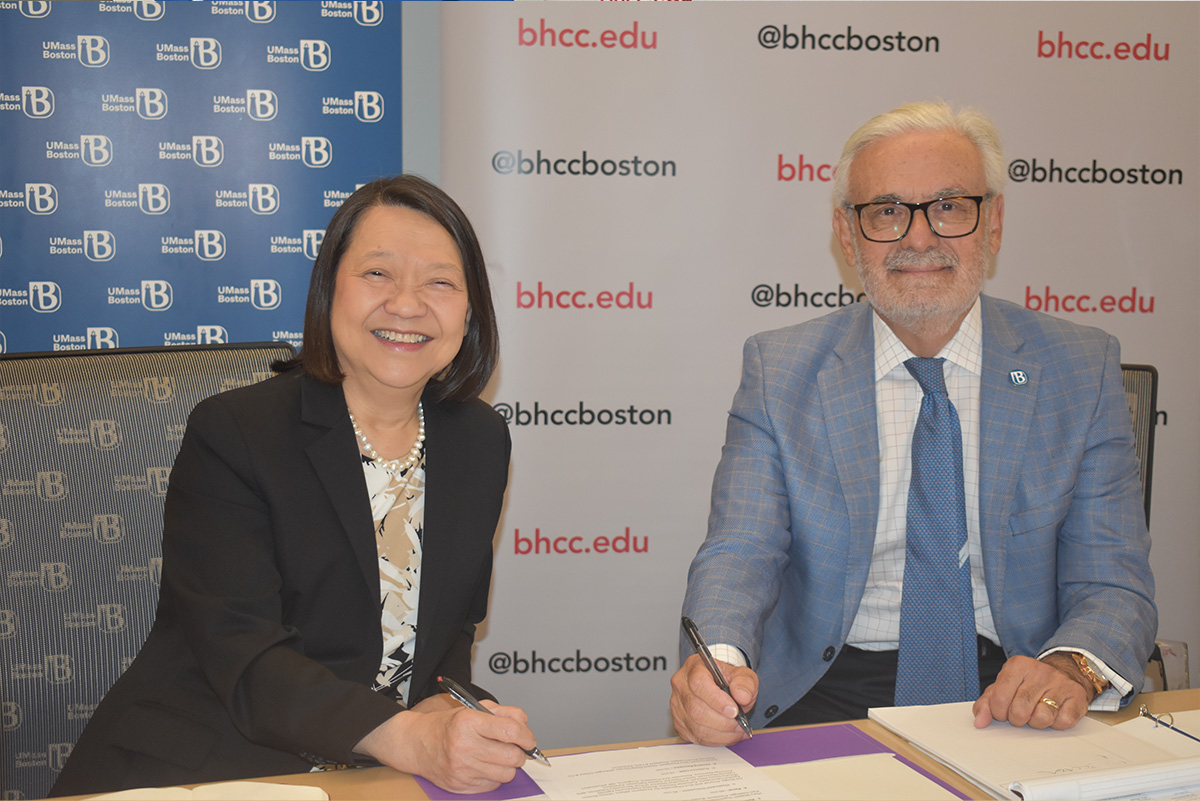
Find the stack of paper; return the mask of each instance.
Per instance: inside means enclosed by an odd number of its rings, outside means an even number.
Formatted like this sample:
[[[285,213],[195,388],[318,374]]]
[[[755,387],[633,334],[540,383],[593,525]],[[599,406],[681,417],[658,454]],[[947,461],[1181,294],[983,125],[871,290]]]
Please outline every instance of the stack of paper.
[[[233,781],[204,785],[191,789],[182,787],[142,788],[121,791],[90,797],[86,801],[328,801],[329,795],[319,787],[276,783],[247,781]]]
[[[1032,800],[1055,799],[1200,798],[1200,744],[1148,720],[1136,727],[1110,726],[1087,717],[1067,731],[1021,729],[999,721],[984,729],[975,729],[970,702],[952,704],[871,709],[869,715],[873,719],[999,798]]]

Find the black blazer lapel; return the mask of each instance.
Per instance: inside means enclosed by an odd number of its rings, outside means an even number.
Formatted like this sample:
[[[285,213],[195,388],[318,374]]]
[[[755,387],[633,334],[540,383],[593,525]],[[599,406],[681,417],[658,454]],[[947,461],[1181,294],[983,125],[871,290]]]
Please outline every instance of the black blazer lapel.
[[[301,419],[307,436],[311,438],[304,449],[340,521],[354,553],[368,590],[372,590],[373,606],[378,607],[378,556],[373,534],[374,530],[360,458],[341,387],[327,385],[302,376]]]
[[[419,616],[412,686],[415,693],[426,692],[434,674],[448,657],[452,667],[469,673],[470,646],[476,622],[486,615],[497,520],[502,508],[509,455],[508,430],[497,414],[480,401],[438,404],[427,401],[424,406],[427,432],[425,518]]]
[[[424,687],[431,679],[437,661],[430,658],[430,637],[458,633],[442,631],[447,624],[442,608],[444,604],[440,589],[454,584],[455,556],[462,546],[460,540],[469,529],[466,519],[470,516],[471,504],[462,498],[463,488],[462,463],[468,457],[459,431],[450,423],[441,404],[426,402],[424,406],[427,443],[424,527],[426,534],[422,543],[421,583],[419,613],[412,684],[413,688]]]

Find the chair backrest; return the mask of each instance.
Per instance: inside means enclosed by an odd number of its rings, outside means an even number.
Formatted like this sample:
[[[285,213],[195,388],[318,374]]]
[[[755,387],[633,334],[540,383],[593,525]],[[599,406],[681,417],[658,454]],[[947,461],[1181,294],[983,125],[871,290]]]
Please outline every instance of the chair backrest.
[[[1140,471],[1147,526],[1150,520],[1153,455],[1157,410],[1156,406],[1158,375],[1156,368],[1150,365],[1122,364],[1123,382],[1132,417],[1135,439],[1135,445],[1140,465]]]
[[[0,543],[0,697],[3,725],[0,735],[0,798],[44,798],[94,708],[142,645],[155,615],[161,566],[161,526],[167,480],[192,408],[205,397],[270,377],[270,362],[295,353],[288,343],[251,343],[231,345],[119,349],[0,355]]]

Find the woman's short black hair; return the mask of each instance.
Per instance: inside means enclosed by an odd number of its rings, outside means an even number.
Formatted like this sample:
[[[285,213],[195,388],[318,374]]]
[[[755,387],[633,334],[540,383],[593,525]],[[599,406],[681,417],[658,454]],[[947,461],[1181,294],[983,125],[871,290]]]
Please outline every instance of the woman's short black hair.
[[[340,384],[344,377],[337,358],[332,335],[331,312],[338,266],[365,211],[376,206],[392,206],[412,209],[427,215],[444,228],[455,242],[462,260],[471,314],[461,348],[449,366],[431,382],[426,392],[432,401],[464,401],[475,397],[486,387],[498,360],[498,331],[484,259],[477,237],[466,215],[450,196],[429,181],[414,175],[402,175],[374,180],[358,189],[341,205],[329,223],[313,267],[304,321],[302,351],[293,359],[273,365],[278,371],[301,365],[311,377],[325,383]]]

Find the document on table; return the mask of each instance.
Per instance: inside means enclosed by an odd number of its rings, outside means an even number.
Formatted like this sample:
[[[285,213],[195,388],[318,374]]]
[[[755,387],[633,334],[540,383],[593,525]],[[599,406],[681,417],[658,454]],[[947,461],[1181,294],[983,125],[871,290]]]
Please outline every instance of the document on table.
[[[730,747],[732,751],[776,780],[799,799],[817,801],[855,801],[884,798],[894,801],[954,801],[968,797],[896,753],[851,723],[844,723],[800,729],[759,731],[755,737]]]
[[[595,752],[554,758],[551,769],[529,761],[524,769],[548,797],[565,801],[569,799],[735,799],[795,799],[784,787],[727,749],[681,744]]]
[[[772,792],[770,797],[846,801],[887,798],[897,801],[955,801],[968,797],[897,754],[855,726],[849,723],[807,728],[759,731],[754,738],[724,749],[704,749],[705,754],[729,751],[782,786],[787,792]],[[561,788],[545,795],[530,775],[538,769],[531,761],[512,782],[490,792],[468,795],[452,794],[418,776],[417,781],[433,801],[515,801],[519,799],[576,798]],[[551,771],[540,771],[539,778],[549,773],[558,778],[576,771],[576,761],[591,755],[553,755]],[[654,764],[668,758],[680,744],[643,747],[643,759]],[[720,789],[729,798],[742,798],[742,787],[737,783]],[[624,780],[632,781],[654,775],[634,766]],[[629,749],[606,752],[612,757],[631,754]],[[689,799],[692,787],[687,792],[665,797]],[[643,791],[633,790],[633,797],[647,797]],[[583,776],[582,783],[596,777]]]
[[[121,791],[88,797],[87,801],[289,801],[328,801],[329,796],[324,790],[313,786],[247,781],[231,781],[199,786],[193,789],[181,787],[141,788]]]
[[[868,716],[973,781],[998,798],[1031,800],[1038,799],[1196,798],[1200,783],[1200,755],[1180,756],[1185,747],[1168,738],[1188,739],[1160,727],[1156,736],[1137,736],[1119,727],[1112,727],[1087,717],[1069,731],[1037,730],[996,722],[984,729],[974,729],[970,703],[872,709]]]
[[[886,798],[890,801],[958,801],[963,797],[918,771],[891,752],[884,752],[798,763],[765,766],[758,768],[782,785],[801,801],[859,801]]]

